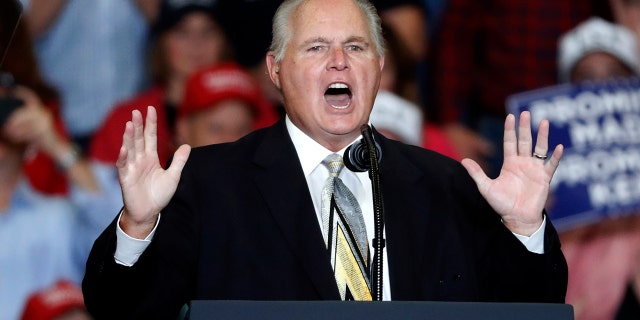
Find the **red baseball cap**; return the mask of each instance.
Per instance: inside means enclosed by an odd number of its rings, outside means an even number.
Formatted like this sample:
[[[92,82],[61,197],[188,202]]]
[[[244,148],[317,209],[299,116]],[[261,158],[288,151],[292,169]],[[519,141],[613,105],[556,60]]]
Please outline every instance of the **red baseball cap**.
[[[83,295],[79,286],[71,282],[64,280],[60,280],[52,286],[36,292],[29,297],[21,319],[24,320],[49,320],[75,309],[85,310]]]
[[[213,107],[219,102],[230,99],[236,99],[244,101],[253,107],[255,114],[255,128],[259,128],[274,123],[277,119],[277,115],[275,109],[262,95],[261,89],[253,77],[244,69],[234,62],[224,62],[200,70],[191,75],[187,80],[184,99],[178,109],[178,116],[181,118],[199,111]]]

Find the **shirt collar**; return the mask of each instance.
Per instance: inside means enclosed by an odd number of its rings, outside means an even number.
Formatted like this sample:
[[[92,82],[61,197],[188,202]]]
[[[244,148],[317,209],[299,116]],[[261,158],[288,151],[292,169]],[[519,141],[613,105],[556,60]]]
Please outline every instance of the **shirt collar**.
[[[310,175],[313,170],[330,154],[335,153],[327,149],[307,135],[292,123],[287,114],[286,119],[286,126],[295,148],[303,170],[305,177]],[[336,153],[342,155],[347,146]],[[352,143],[361,138],[359,135]]]

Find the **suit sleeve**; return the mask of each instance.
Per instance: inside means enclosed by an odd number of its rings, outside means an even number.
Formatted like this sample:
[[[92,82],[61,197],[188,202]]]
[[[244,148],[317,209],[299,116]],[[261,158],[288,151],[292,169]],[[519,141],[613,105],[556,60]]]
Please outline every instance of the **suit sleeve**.
[[[159,223],[153,240],[135,264],[131,268],[115,263],[114,255],[116,247],[116,218],[95,242],[86,265],[86,271],[82,286],[87,309],[95,319],[176,319],[181,308],[193,297],[198,246],[197,241],[197,222],[192,211],[193,197],[193,188],[185,168],[176,194],[162,213],[162,218]]]
[[[499,216],[489,205],[480,194],[470,177],[466,174],[460,174],[457,185],[463,188],[460,192],[471,196],[463,197],[463,218],[472,223],[464,228],[470,233],[474,249],[474,257],[477,270],[479,285],[479,298],[483,301],[560,303],[564,303],[567,286],[568,271],[566,262],[560,248],[559,236],[548,218],[546,222],[544,238],[544,254],[531,253],[502,223]]]

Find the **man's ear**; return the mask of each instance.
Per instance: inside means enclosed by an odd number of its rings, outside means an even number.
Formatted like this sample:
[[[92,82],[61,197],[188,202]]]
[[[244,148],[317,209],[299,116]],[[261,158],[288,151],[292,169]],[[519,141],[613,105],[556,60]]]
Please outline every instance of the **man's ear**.
[[[277,88],[281,90],[281,85],[279,77],[280,67],[279,63],[276,63],[275,58],[275,54],[271,51],[267,53],[266,60],[268,72],[271,80]]]

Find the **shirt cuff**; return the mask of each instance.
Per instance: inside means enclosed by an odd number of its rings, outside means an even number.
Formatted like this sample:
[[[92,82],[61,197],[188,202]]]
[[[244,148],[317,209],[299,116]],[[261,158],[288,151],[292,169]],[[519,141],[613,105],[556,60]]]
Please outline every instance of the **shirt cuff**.
[[[138,260],[140,256],[147,248],[153,238],[160,219],[160,213],[154,227],[148,236],[144,239],[137,239],[129,236],[121,229],[120,225],[121,211],[116,224],[116,231],[117,245],[114,257],[115,262],[118,264],[129,267],[134,265]]]
[[[539,229],[534,232],[531,236],[526,236],[514,233],[513,233],[523,244],[530,252],[541,254],[544,254],[544,237],[546,222],[546,216],[547,215],[543,216],[543,221]]]

